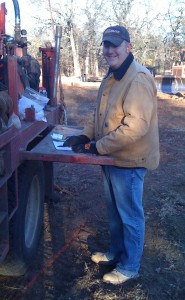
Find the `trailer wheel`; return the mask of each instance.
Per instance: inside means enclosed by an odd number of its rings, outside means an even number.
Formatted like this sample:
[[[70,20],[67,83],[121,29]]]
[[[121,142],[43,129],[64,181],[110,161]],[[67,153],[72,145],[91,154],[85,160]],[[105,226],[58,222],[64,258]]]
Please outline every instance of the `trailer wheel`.
[[[10,222],[10,252],[2,266],[0,268],[0,274],[8,276],[18,276],[23,275],[26,271],[30,263],[33,259],[36,253],[38,246],[43,223],[44,203],[44,195],[45,191],[44,186],[44,170],[42,162],[26,162],[22,164],[18,171],[18,185],[19,205],[17,210],[15,214]]]

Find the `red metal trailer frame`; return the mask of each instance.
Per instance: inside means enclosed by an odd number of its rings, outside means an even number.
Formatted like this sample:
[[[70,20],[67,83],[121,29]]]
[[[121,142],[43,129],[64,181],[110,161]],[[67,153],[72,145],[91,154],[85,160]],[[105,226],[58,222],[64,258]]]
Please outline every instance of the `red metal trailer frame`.
[[[0,134],[0,163],[4,172],[0,177],[0,275],[1,273],[1,264],[5,259],[10,249],[10,240],[9,235],[10,231],[9,224],[14,218],[21,205],[20,200],[21,196],[18,192],[20,191],[20,168],[26,162],[32,161],[38,163],[39,160],[43,162],[42,168],[46,185],[44,192],[45,197],[52,198],[53,186],[53,171],[52,162],[73,163],[107,165],[114,164],[114,160],[110,157],[102,156],[98,155],[76,154],[72,151],[60,151],[55,149],[52,140],[51,135],[59,119],[60,105],[57,101],[56,91],[53,87],[57,82],[56,78],[58,74],[57,60],[58,54],[60,30],[56,31],[56,37],[58,31],[58,39],[55,48],[40,48],[42,55],[42,82],[45,87],[50,98],[49,104],[45,112],[46,122],[42,121],[37,121],[29,122],[25,120],[21,120],[21,128],[19,129],[12,127]],[[16,53],[13,45],[13,52],[5,55],[7,60],[8,94],[11,97],[13,104],[12,110],[8,113],[14,112],[18,116],[18,100],[20,96],[24,91],[24,86],[19,71]],[[4,45],[1,40],[5,33],[5,12],[6,14],[5,4],[0,4],[0,55],[4,55]],[[14,197],[13,206],[9,211],[9,203],[12,203],[9,198],[8,184],[13,178],[14,188],[13,187]],[[12,275],[13,272],[10,266],[8,274]],[[59,99],[64,96],[59,94]],[[61,94],[61,86],[58,93]],[[21,47],[18,50],[23,51]],[[0,68],[3,70],[3,64]],[[4,76],[2,71],[2,78]],[[25,221],[22,225],[24,226]]]

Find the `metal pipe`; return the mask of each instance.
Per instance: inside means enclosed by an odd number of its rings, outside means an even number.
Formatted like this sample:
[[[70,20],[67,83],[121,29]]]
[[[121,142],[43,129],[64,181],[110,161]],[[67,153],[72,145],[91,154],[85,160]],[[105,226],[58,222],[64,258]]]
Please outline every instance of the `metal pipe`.
[[[20,22],[21,24],[20,19],[20,13],[19,4],[17,0],[13,0],[14,9],[15,17],[15,30],[14,28],[15,35],[15,39],[17,43],[20,41],[21,37],[21,27]]]
[[[60,50],[61,39],[62,35],[62,26],[57,25],[56,27],[55,42],[55,53],[54,70],[54,76],[53,89],[52,100],[56,100],[57,96],[57,87],[58,83],[59,67]],[[57,104],[56,102],[55,106]]]

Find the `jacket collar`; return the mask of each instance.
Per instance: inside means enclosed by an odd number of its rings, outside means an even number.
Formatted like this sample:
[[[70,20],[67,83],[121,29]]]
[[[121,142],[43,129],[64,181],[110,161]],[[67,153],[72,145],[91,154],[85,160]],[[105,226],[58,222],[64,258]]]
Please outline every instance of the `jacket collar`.
[[[111,73],[113,74],[115,79],[118,81],[120,81],[123,77],[127,71],[132,62],[133,62],[134,58],[133,54],[131,53],[129,53],[128,57],[126,59],[122,64],[117,70],[114,70],[110,67],[106,76],[107,78]]]

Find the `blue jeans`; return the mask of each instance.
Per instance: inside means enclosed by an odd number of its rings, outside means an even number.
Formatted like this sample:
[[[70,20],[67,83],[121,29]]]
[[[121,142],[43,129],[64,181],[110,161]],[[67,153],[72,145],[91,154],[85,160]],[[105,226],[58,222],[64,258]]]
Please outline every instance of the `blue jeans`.
[[[109,251],[107,255],[109,259],[114,259],[117,263],[116,270],[129,277],[137,275],[140,267],[140,262],[143,250],[145,225],[144,212],[142,202],[144,179],[146,172],[146,168],[119,168],[112,166],[103,166],[105,196],[108,212],[110,228],[110,234],[111,242]]]

